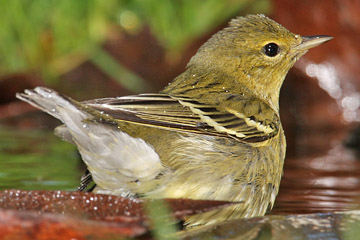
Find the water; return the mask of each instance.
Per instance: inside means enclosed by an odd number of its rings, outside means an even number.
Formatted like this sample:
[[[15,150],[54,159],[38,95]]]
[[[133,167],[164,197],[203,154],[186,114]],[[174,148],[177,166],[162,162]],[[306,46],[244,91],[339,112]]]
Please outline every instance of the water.
[[[281,184],[279,194],[276,200],[274,209],[269,214],[289,214],[323,212],[331,212],[343,210],[349,210],[359,208],[360,196],[360,163],[359,158],[339,142],[327,151],[320,150],[308,151],[314,154],[301,156],[297,155],[288,156],[285,162],[284,173]],[[40,190],[76,190],[80,181],[79,180],[84,170],[84,166],[76,149],[73,145],[63,141],[54,135],[52,131],[42,129],[28,130],[1,127],[0,132],[0,190],[9,189]]]
[[[288,214],[330,212],[359,209],[360,199],[360,162],[354,153],[341,145],[337,145],[330,151],[326,154],[312,157],[294,158],[290,158],[286,159],[286,163],[284,169],[284,174],[281,184],[279,193],[272,214]]]
[[[52,132],[40,130],[22,130],[0,127],[0,190],[7,189],[42,190],[75,190],[79,183],[79,179],[82,173],[81,161],[74,146],[57,138]]]

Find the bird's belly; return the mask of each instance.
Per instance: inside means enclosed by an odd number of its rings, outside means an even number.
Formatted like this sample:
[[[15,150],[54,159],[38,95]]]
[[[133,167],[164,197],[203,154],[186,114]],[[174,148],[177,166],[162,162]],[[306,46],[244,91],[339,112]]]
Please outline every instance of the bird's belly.
[[[175,140],[171,145],[174,149],[168,163],[169,165],[174,167],[173,171],[162,179],[163,183],[160,187],[148,193],[146,197],[157,198],[180,198],[203,199],[232,201],[240,203],[225,208],[194,216],[188,219],[187,223],[191,225],[206,224],[227,219],[235,219],[245,217],[263,216],[267,210],[273,206],[278,191],[282,173],[285,147],[285,138],[281,135],[270,141],[267,146],[255,147],[229,139],[211,138],[199,136],[183,136]],[[280,146],[280,151],[274,150]]]
[[[126,195],[137,195],[149,198],[181,198],[200,199],[221,200],[243,202],[238,212],[242,216],[255,216],[264,214],[268,206],[272,204],[278,191],[282,171],[283,155],[274,149],[281,143],[281,138],[274,138],[267,146],[257,147],[228,138],[222,138],[197,134],[183,133],[152,129],[145,129],[137,134],[130,134],[129,138],[142,139],[158,154],[161,166],[154,168],[159,170],[159,174],[150,178],[139,178],[133,174],[125,174],[123,170],[119,170],[114,171],[110,168],[111,174],[104,174],[106,169],[99,170],[99,187],[97,192],[123,195],[123,191],[127,191]],[[116,163],[120,161],[129,166],[128,161],[134,161],[134,159],[115,159],[119,154],[108,154],[113,158],[111,162]],[[92,155],[87,155],[89,170],[98,171],[91,165]],[[125,144],[121,143],[112,148],[118,150]],[[101,156],[97,156],[94,161],[97,165]],[[151,136],[163,136],[155,138]],[[153,131],[163,131],[158,133]]]
[[[171,151],[163,162],[170,171],[161,178],[162,184],[157,188],[147,194],[148,196],[155,197],[205,199],[236,201],[244,201],[249,198],[255,197],[267,201],[274,199],[277,193],[282,172],[283,162],[283,157],[278,151],[274,151],[275,145],[280,140],[276,140],[265,147],[256,147],[236,141],[237,140],[189,134],[179,136],[168,145]]]

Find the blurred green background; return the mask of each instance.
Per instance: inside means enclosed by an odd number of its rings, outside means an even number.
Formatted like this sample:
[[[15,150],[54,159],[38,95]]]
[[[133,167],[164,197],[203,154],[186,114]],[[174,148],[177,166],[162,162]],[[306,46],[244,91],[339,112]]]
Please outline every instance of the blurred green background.
[[[31,73],[39,75],[45,84],[52,85],[61,84],[59,77],[75,68],[84,62],[89,61],[124,87],[134,92],[138,92],[144,89],[145,80],[128,71],[112,57],[110,53],[103,48],[103,43],[113,34],[138,34],[145,28],[149,28],[151,33],[165,51],[170,61],[179,56],[186,46],[200,36],[208,32],[228,19],[237,15],[242,11],[268,13],[270,8],[270,3],[266,0],[206,0],[184,0],[180,1],[162,0],[109,0],[105,1],[97,0],[80,1],[62,0],[22,0],[7,1],[0,1],[0,9],[6,9],[0,17],[0,75],[20,72]]]
[[[49,86],[80,100],[90,98],[129,94],[147,91],[157,91],[184,70],[186,63],[200,45],[213,33],[226,25],[228,20],[235,16],[250,13],[270,13],[271,7],[270,0],[184,0],[180,1],[164,0],[90,0],[84,1],[62,0],[0,0],[0,9],[4,10],[0,16],[0,189],[16,188],[21,189],[58,189],[75,190],[84,167],[76,150],[73,146],[53,136],[52,130],[59,122],[23,103],[18,102],[14,97],[16,92],[39,85]]]

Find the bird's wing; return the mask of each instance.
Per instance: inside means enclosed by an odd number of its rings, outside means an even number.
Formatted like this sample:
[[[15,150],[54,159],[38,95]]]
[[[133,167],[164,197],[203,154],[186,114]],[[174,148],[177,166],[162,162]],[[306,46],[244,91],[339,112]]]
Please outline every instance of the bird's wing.
[[[281,121],[275,111],[262,101],[253,97],[249,97],[241,95],[230,95],[227,98],[220,101],[215,105],[207,105],[185,97],[179,97],[178,99],[181,104],[190,108],[192,112],[198,114],[201,120],[218,132],[220,132],[234,138],[250,143],[256,143],[263,142],[277,135]]]
[[[175,97],[164,94],[142,94],[138,95],[115,98],[107,98],[91,100],[81,103],[96,110],[101,114],[100,118],[111,121],[125,121],[149,126],[181,131],[197,133],[236,139],[240,141],[251,143],[256,143],[263,142],[273,137],[278,133],[279,119],[276,114],[265,114],[271,118],[262,116],[261,112],[275,112],[265,104],[261,102],[252,101],[252,107],[248,107],[248,99],[242,99],[242,101],[235,101],[241,108],[246,110],[246,112],[242,112],[235,107],[221,103],[217,105],[208,104],[184,97]]]

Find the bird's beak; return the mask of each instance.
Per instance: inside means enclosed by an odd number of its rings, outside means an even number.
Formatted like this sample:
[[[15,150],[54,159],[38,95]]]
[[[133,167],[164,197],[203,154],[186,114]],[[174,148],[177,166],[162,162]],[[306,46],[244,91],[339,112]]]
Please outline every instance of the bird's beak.
[[[294,50],[304,52],[302,51],[306,51],[310,49],[326,42],[332,39],[333,39],[333,37],[326,35],[318,35],[314,36],[302,36],[302,42],[294,48]]]

